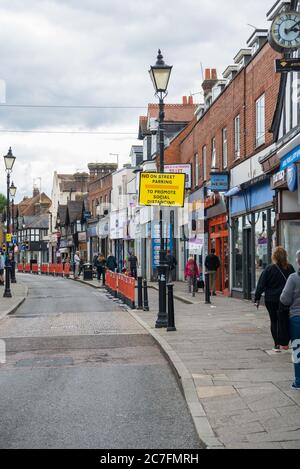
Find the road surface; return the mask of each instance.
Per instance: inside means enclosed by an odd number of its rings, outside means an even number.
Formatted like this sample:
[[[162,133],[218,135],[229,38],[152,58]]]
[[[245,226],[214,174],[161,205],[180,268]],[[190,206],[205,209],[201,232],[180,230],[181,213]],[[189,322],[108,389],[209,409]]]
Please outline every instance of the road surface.
[[[199,448],[199,442],[183,396],[168,364],[153,340],[120,305],[108,298],[104,291],[95,290],[70,280],[21,275],[17,278],[29,286],[29,297],[15,314],[0,322],[0,338],[5,341],[7,352],[7,363],[0,366],[0,448],[36,448],[163,449]]]

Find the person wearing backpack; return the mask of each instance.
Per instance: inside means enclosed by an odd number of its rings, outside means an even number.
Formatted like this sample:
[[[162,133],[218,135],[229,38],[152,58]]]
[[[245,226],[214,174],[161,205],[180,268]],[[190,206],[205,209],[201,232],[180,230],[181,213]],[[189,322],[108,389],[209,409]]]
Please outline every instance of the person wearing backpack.
[[[299,391],[300,389],[300,357],[299,353],[300,339],[300,251],[298,251],[296,255],[296,260],[299,268],[297,273],[290,275],[283,291],[280,299],[282,304],[289,308],[290,337],[292,342],[293,352],[293,359],[295,371],[295,380],[292,386],[293,389]]]
[[[289,340],[283,326],[280,327],[280,297],[288,279],[295,271],[292,265],[288,263],[288,256],[286,250],[282,247],[277,247],[273,253],[272,259],[273,263],[266,267],[260,278],[256,289],[255,298],[255,303],[258,310],[263,292],[265,295],[265,304],[270,316],[271,328],[271,332],[274,342],[274,351],[279,352],[284,349],[288,348]]]
[[[177,261],[174,255],[172,255],[170,250],[168,250],[165,259],[166,263],[168,267],[168,282],[169,284],[172,280],[172,272],[176,269],[177,263]]]

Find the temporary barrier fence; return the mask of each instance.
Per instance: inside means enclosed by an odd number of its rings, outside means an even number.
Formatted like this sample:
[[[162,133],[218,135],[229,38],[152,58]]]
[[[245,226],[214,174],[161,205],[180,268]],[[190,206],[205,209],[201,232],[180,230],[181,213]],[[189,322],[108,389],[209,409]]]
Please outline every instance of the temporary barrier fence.
[[[122,274],[119,274],[108,271],[106,274],[106,288],[110,293],[114,297],[119,299],[130,307],[130,308],[135,309],[135,279]]]

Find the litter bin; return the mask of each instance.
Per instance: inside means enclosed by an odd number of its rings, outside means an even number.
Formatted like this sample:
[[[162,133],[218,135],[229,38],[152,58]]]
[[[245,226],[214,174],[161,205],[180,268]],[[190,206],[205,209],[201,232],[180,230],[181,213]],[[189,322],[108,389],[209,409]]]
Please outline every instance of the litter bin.
[[[86,281],[92,281],[93,279],[93,268],[92,264],[88,263],[87,263],[83,265],[83,279]]]

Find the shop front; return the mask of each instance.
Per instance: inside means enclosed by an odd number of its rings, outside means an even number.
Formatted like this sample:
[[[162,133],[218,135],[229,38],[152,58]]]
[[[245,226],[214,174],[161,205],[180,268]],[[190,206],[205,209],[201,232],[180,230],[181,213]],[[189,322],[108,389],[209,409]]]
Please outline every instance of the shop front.
[[[300,136],[298,135],[278,152],[278,156],[280,161],[280,171],[277,177],[281,174],[283,179],[281,187],[278,188],[277,196],[278,216],[278,240],[287,250],[290,262],[296,267],[296,254],[300,249],[299,233],[300,231]]]
[[[205,201],[206,219],[208,238],[208,253],[214,248],[218,257],[219,257],[221,266],[217,274],[217,291],[227,295],[229,294],[229,251],[230,253],[229,242],[228,219],[226,204],[223,197],[220,193],[216,192],[206,197]]]
[[[271,262],[272,252],[276,244],[276,215],[274,203],[275,191],[271,188],[270,177],[263,175],[239,186],[231,198],[229,193],[230,203],[231,253],[231,284],[232,296],[241,297],[247,299],[252,298],[260,276],[267,265]]]

